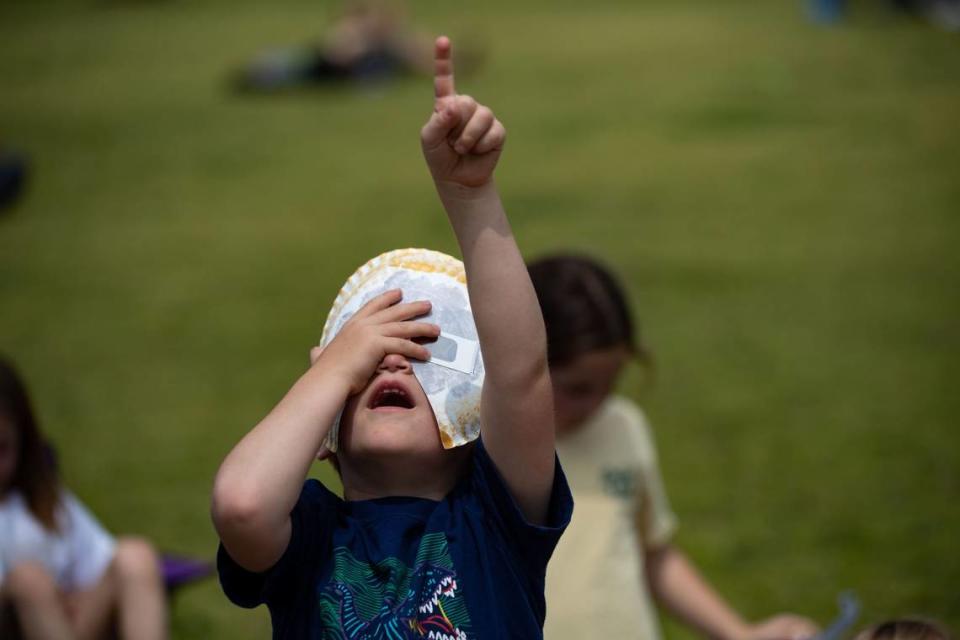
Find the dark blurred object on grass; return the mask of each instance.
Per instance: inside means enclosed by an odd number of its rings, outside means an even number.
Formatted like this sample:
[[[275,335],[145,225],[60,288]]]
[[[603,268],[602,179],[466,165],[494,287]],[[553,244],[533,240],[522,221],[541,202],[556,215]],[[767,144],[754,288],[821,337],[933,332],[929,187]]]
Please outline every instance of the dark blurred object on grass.
[[[243,92],[267,94],[314,86],[376,83],[399,76],[428,75],[432,72],[433,36],[416,30],[409,25],[405,6],[398,2],[385,0],[349,0],[344,6],[319,44],[292,47],[264,52],[237,72],[232,79],[233,87]],[[458,56],[458,69],[475,67],[476,57],[471,55]]]
[[[12,208],[24,190],[28,173],[28,161],[24,155],[0,148],[0,212]]]
[[[955,32],[960,32],[960,0],[890,0],[890,5],[895,9],[905,13],[913,14],[946,31]],[[847,4],[846,0],[808,0],[808,11],[811,19],[815,22],[823,24],[832,24],[841,21],[845,16]]]
[[[842,18],[845,12],[845,0],[810,0],[808,3],[808,9],[811,19],[815,22],[825,24],[829,24],[837,22]]]
[[[943,30],[953,32],[960,32],[960,0],[893,0],[894,6],[906,12],[914,14],[926,20],[935,26]]]
[[[161,558],[161,569],[168,596],[172,596],[180,587],[190,584],[212,575],[213,571],[213,566],[212,562],[184,556],[164,553]]]

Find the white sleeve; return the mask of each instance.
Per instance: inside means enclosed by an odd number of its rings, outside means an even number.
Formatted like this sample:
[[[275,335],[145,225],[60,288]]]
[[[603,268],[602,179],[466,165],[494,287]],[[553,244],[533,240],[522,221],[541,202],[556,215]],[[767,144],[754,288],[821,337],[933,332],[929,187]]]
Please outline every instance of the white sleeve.
[[[65,491],[63,496],[64,516],[64,534],[70,549],[70,559],[62,587],[67,590],[78,590],[91,587],[101,578],[113,559],[115,548],[114,538],[105,530],[85,506],[81,504],[73,494]]]
[[[637,497],[637,516],[645,549],[654,549],[669,543],[677,528],[677,519],[670,505],[660,470],[656,446],[649,423],[640,407],[629,401],[624,401],[620,407],[629,421],[631,438],[641,467],[642,482]]]

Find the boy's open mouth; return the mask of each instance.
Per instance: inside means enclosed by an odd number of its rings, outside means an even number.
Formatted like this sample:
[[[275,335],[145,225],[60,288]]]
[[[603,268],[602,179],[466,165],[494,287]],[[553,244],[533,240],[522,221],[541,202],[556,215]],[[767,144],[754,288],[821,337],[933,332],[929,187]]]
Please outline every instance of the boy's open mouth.
[[[376,387],[369,403],[368,408],[372,410],[409,410],[415,408],[415,401],[401,383],[387,380],[381,383]]]

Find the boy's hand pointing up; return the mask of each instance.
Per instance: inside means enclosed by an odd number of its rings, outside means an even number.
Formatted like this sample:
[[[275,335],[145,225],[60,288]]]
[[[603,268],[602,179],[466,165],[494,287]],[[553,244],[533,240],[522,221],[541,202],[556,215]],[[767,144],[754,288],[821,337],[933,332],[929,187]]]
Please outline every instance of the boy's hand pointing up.
[[[484,186],[490,182],[504,144],[506,132],[503,126],[488,107],[479,104],[470,96],[458,95],[455,90],[450,40],[442,35],[435,42],[435,75],[434,79],[435,95],[434,110],[429,120],[421,130],[421,141],[425,159],[438,188],[445,186],[476,188]]]

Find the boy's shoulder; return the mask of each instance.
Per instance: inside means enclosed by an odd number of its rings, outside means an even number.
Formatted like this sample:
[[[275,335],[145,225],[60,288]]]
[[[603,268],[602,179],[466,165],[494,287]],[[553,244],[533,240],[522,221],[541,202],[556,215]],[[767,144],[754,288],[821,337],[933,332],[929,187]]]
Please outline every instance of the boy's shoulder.
[[[294,507],[294,513],[298,511],[312,511],[320,509],[325,511],[339,508],[344,502],[340,496],[325,485],[325,483],[315,478],[307,478],[302,485],[297,501]]]
[[[316,478],[307,478],[304,482],[301,488],[300,497],[300,501],[332,503],[343,502],[343,499],[336,493],[327,487],[325,483]]]

